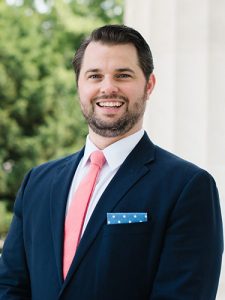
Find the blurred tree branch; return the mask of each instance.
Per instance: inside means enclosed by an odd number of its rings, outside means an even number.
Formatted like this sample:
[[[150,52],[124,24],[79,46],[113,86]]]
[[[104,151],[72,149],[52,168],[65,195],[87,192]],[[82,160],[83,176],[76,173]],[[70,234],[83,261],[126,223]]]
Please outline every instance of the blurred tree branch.
[[[73,152],[79,148],[83,143],[87,130],[84,120],[80,111],[71,62],[74,53],[80,42],[93,28],[108,23],[122,23],[122,1],[104,0],[93,1],[89,0],[65,1],[61,0],[45,2],[49,8],[43,13],[37,5],[37,1],[8,0],[0,3],[0,139],[0,200],[13,200],[24,175],[30,168],[47,160],[56,158]]]

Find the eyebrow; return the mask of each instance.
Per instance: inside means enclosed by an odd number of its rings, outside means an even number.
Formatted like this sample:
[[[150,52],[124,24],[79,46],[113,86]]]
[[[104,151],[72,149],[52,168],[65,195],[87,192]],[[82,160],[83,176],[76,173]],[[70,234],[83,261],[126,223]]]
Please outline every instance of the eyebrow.
[[[90,73],[96,73],[100,72],[100,69],[94,68],[96,69],[88,69],[85,73],[85,74]]]
[[[128,68],[119,68],[115,70],[118,72],[129,72],[134,74],[135,73],[132,69]]]
[[[125,72],[129,72],[134,74],[135,73],[132,69],[128,68],[118,68],[114,70],[117,72],[121,72],[119,73]],[[85,74],[92,73],[97,73],[101,72],[101,70],[97,68],[92,68],[94,69],[88,69],[85,73]]]

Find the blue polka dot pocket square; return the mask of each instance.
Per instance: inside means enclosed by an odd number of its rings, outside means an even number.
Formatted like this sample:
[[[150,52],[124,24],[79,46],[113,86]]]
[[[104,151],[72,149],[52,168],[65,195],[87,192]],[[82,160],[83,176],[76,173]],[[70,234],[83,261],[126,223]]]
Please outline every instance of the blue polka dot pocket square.
[[[107,213],[107,223],[108,225],[123,224],[140,223],[147,222],[148,220],[148,216],[147,212],[128,212],[130,213],[125,212],[123,213]]]

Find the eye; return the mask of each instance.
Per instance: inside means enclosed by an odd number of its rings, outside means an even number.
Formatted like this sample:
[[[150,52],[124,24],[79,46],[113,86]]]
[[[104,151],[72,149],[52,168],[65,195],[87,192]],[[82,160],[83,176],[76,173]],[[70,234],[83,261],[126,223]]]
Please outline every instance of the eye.
[[[88,79],[100,79],[102,76],[99,74],[92,74],[88,76]]]
[[[131,75],[126,73],[120,73],[122,74],[118,74],[114,77],[119,78],[123,78],[121,79],[125,78],[123,79],[130,78],[131,78]]]

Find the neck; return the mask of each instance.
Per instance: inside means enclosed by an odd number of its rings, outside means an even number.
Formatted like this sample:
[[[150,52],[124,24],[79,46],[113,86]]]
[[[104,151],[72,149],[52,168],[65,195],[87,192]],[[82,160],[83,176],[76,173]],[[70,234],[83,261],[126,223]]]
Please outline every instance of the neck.
[[[137,132],[141,129],[141,127],[139,128],[134,128],[128,132],[122,135],[121,135],[114,137],[104,137],[99,135],[94,132],[93,132],[91,128],[89,128],[89,136],[91,141],[101,150],[105,149],[105,148],[114,143]]]

